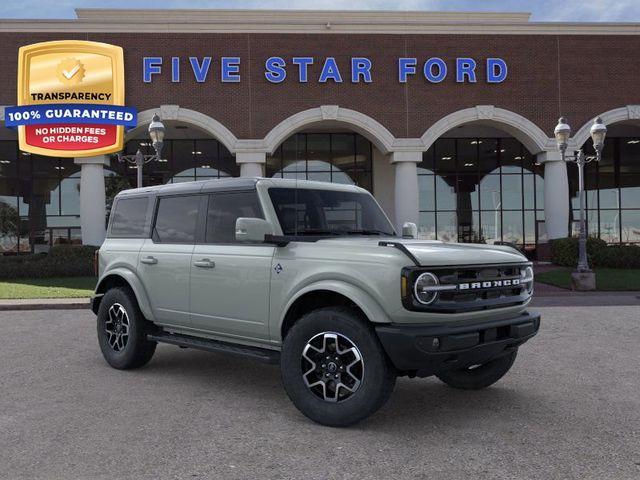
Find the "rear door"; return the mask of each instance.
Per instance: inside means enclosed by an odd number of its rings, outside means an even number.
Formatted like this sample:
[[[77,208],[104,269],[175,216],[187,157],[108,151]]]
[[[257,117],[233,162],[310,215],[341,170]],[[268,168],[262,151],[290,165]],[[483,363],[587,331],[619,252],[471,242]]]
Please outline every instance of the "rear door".
[[[198,214],[201,202],[207,197],[200,195],[159,196],[152,232],[152,238],[146,240],[140,253],[138,271],[147,292],[157,323],[181,327],[189,327],[189,306],[191,259],[195,243]]]
[[[193,328],[218,335],[251,339],[268,339],[269,288],[272,259],[275,247],[270,245],[241,243],[235,241],[235,225],[237,217],[251,217],[264,218],[257,195],[256,190],[241,192],[222,192],[209,195],[202,239],[194,248],[191,269],[191,320]]]

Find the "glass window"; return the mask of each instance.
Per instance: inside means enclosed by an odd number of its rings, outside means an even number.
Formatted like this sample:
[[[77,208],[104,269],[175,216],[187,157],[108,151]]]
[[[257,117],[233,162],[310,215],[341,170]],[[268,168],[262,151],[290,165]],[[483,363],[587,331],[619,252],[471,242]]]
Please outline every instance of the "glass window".
[[[240,192],[236,193],[222,193],[209,196],[208,204],[205,243],[235,243],[236,220],[241,217],[260,218],[264,218],[256,192]]]
[[[307,167],[308,171],[331,171],[331,136],[328,134],[306,134],[307,139],[306,148]]]
[[[195,239],[198,211],[201,196],[195,195],[190,195],[188,196],[181,196],[160,198],[158,208],[154,230],[154,240],[161,243],[166,243],[187,244],[194,243]]]
[[[393,235],[393,229],[377,203],[369,194],[326,190],[281,188],[270,188],[269,194],[277,214],[284,235],[341,235],[365,233],[378,233],[382,235]]]
[[[502,217],[503,227],[502,226],[503,232],[502,233],[503,241],[518,244],[524,244],[523,225],[523,216],[521,211],[503,211]]]
[[[0,141],[0,177],[13,177],[18,175],[18,155],[17,146],[15,141]]]
[[[600,210],[600,238],[604,240],[608,243],[620,243],[620,214],[619,210]],[[575,219],[579,219],[579,213],[578,212]]]
[[[184,177],[195,177],[194,159],[196,150],[195,149],[195,142],[192,140],[173,140],[173,157],[172,155],[170,166],[173,176]]]
[[[426,210],[435,210],[435,192],[434,175],[418,175],[419,199],[419,210],[423,211]]]
[[[621,208],[640,208],[640,174],[633,174],[629,173],[624,175],[621,174],[620,182],[621,204]]]
[[[351,133],[300,133],[289,137],[271,156],[267,156],[266,173],[267,177],[276,177],[304,179],[345,184],[355,184],[368,190],[372,191],[372,147],[370,142],[360,135]]]
[[[501,172],[504,174],[520,174],[522,171],[522,166],[524,157],[523,152],[523,148],[520,142],[515,139],[509,138],[501,138],[499,144],[499,151],[501,162]]]
[[[496,171],[498,167],[498,157],[497,153],[498,143],[497,139],[477,139],[480,143],[477,144],[479,153],[478,168],[479,172],[483,175],[485,175]]]
[[[435,179],[436,185],[436,202],[438,210],[456,210],[456,194],[453,185],[448,184],[444,178],[439,175]],[[455,177],[452,178],[452,183],[455,184]]]
[[[458,242],[457,229],[457,217],[456,212],[438,212],[436,216],[437,226],[437,239],[446,242]]]
[[[622,236],[622,242],[629,243],[636,243],[640,242],[640,210],[626,210],[622,212],[621,220]]]
[[[419,219],[418,237],[422,239],[436,239],[435,216],[435,212],[420,212]]]
[[[455,139],[439,139],[434,146],[435,150],[435,169],[437,174],[442,176],[445,175],[455,175],[456,171],[456,143]],[[469,142],[472,140],[466,140]]]
[[[522,175],[502,175],[502,208],[512,210],[522,210]]]
[[[139,197],[137,198],[122,198],[117,201],[111,217],[110,236],[125,237],[142,237],[146,236],[148,230],[147,217],[148,197]]]

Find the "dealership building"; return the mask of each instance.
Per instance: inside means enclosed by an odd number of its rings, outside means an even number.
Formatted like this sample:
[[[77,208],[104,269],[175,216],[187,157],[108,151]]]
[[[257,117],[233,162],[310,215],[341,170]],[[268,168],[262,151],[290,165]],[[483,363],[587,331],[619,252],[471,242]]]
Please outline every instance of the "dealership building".
[[[144,165],[143,184],[150,185],[234,176],[282,177],[356,184],[372,192],[397,227],[410,220],[418,225],[420,237],[451,242],[512,242],[533,253],[550,240],[575,233],[579,216],[577,166],[562,161],[552,132],[560,116],[565,116],[573,129],[568,149],[593,153],[588,129],[599,115],[608,128],[602,159],[585,167],[588,232],[612,244],[640,242],[640,23],[533,23],[527,13],[475,13],[312,11],[157,10],[78,9],[73,20],[0,20],[0,106],[16,105],[18,49],[22,46],[52,40],[88,40],[121,46],[124,50],[126,105],[138,109],[138,126],[125,133],[125,153],[152,153],[147,128],[155,112],[167,128],[161,160]],[[0,126],[0,253],[40,251],[61,243],[100,244],[105,235],[105,220],[114,193],[136,183],[136,168],[110,155],[77,159],[40,156],[19,151],[16,131]]]

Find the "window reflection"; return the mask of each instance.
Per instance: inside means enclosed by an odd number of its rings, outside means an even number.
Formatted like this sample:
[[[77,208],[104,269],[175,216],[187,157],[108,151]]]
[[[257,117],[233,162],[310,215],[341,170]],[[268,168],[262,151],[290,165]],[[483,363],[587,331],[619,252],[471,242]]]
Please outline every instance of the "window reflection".
[[[441,138],[423,156],[423,160],[418,167],[418,173],[420,220],[419,233],[422,238],[436,238],[446,241],[493,243],[497,241],[506,241],[526,246],[535,246],[537,239],[536,219],[543,206],[543,182],[542,171],[534,163],[534,158],[518,140],[509,138]]]
[[[587,209],[587,225],[589,234],[600,238],[609,243],[640,243],[637,234],[637,213],[640,208],[640,142],[638,138],[622,137],[607,137],[600,163],[593,162],[588,165],[585,172],[585,189]],[[569,185],[571,198],[571,220],[573,227],[573,232],[577,234],[579,214],[578,175],[576,165],[568,164]],[[592,151],[591,139],[583,147],[586,152]]]
[[[345,184],[354,184],[372,191],[372,145],[366,138],[354,133],[301,133],[290,136],[272,155],[267,156],[266,167],[266,177],[294,178]]]

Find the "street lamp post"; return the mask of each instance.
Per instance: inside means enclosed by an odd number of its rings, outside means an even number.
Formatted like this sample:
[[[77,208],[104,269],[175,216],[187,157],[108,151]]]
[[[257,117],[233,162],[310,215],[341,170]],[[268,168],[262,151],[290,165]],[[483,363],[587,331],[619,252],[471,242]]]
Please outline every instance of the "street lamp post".
[[[155,152],[153,155],[144,155],[139,148],[135,155],[123,155],[120,153],[117,154],[118,161],[125,162],[135,165],[137,172],[137,187],[140,188],[143,186],[142,174],[143,170],[143,165],[151,161],[157,160],[161,160],[161,154],[165,132],[165,127],[160,118],[157,114],[154,114],[152,121],[148,128],[148,132]]]
[[[596,155],[585,155],[582,148],[570,156],[566,154],[571,131],[566,119],[561,117],[554,131],[557,144],[562,156],[562,160],[576,163],[578,171],[580,214],[579,227],[579,256],[577,268],[577,273],[584,274],[591,274],[588,262],[586,246],[587,238],[585,210],[586,206],[584,184],[584,166],[593,161],[599,162],[600,161],[607,129],[600,117],[596,118],[590,130],[591,137]]]

